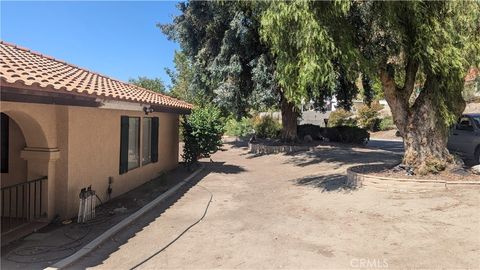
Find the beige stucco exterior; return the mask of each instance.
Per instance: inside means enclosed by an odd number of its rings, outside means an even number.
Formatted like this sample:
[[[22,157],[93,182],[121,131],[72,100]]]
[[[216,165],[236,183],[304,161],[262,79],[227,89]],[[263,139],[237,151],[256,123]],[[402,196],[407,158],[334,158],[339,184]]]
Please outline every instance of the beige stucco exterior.
[[[177,166],[178,162],[178,114],[154,112],[150,113],[147,117],[159,117],[159,131],[158,162],[144,165],[120,175],[119,171],[120,145],[120,120],[122,115],[136,117],[146,117],[143,111],[108,109],[89,107],[52,105],[12,102],[1,102],[0,106],[1,112],[6,113],[17,128],[10,128],[10,132],[15,139],[11,140],[11,156],[8,174],[2,174],[2,187],[46,175],[48,176],[46,191],[48,195],[47,204],[47,214],[50,219],[58,214],[62,218],[69,218],[77,215],[80,189],[90,186],[104,202],[108,199],[107,192],[109,177],[113,179],[112,190],[112,198],[117,196],[158,176],[162,172],[169,170]],[[24,141],[19,138],[23,133]]]

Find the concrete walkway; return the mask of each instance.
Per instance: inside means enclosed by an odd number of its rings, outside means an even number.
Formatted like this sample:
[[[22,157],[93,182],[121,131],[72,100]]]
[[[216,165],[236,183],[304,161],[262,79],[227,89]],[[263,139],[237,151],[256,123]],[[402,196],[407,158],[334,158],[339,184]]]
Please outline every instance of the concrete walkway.
[[[220,152],[213,157],[215,163],[209,164],[196,185],[187,190],[178,200],[167,209],[155,209],[69,268],[76,269],[130,269],[154,254],[202,216],[210,197],[206,187],[213,195],[213,200],[205,218],[164,251],[140,265],[138,269],[182,268],[195,269],[267,269],[278,268],[297,269],[394,268],[480,268],[480,200],[477,190],[434,191],[424,192],[388,192],[370,189],[350,190],[344,187],[346,167],[367,162],[396,162],[400,157],[398,152],[376,149],[323,146],[314,151],[292,155],[250,156],[242,145],[226,145],[228,151]]]

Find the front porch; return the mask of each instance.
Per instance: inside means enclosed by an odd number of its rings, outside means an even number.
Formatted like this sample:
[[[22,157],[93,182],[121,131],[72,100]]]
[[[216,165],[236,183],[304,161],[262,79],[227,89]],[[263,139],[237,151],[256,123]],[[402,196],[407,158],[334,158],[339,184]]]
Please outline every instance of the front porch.
[[[6,111],[1,113],[1,189],[0,196],[2,246],[10,242],[26,235],[49,223],[54,215],[54,192],[55,162],[59,157],[59,149],[48,146],[47,139],[39,122],[35,120],[33,116],[19,111]]]

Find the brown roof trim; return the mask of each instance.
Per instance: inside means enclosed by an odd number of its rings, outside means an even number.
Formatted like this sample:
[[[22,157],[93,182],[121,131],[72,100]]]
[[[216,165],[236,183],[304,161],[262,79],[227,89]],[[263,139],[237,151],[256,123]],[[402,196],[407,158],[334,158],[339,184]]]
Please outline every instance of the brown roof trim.
[[[26,103],[31,103],[51,105],[55,105],[78,106],[100,108],[104,103],[96,97],[65,93],[37,91],[31,89],[23,88],[9,87],[2,85],[0,88],[0,100],[2,101]],[[192,110],[160,105],[150,105],[154,112],[160,112],[178,114],[190,114]],[[125,102],[131,102],[129,101],[122,100]]]
[[[0,91],[0,97],[1,101],[44,104],[55,105],[84,106],[82,107],[98,107],[102,105],[101,102],[96,101],[96,98],[79,96],[77,95],[54,93],[39,93],[39,91],[34,91],[26,89],[19,89],[1,86]]]

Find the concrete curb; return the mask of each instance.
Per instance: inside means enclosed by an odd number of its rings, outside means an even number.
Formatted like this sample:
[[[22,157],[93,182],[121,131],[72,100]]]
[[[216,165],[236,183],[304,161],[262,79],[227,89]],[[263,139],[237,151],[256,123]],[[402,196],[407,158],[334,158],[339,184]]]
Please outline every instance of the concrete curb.
[[[43,270],[47,270],[62,269],[70,265],[81,258],[86,255],[106,240],[137,219],[173,194],[182,187],[189,182],[200,172],[205,168],[202,164],[199,169],[198,169],[184,180],[174,186],[164,193],[159,196],[149,203],[111,228],[109,229],[70,256],[61,260]]]
[[[347,169],[347,185],[354,187],[371,186],[384,188],[388,189],[397,188],[405,189],[406,188],[416,189],[419,188],[435,188],[442,187],[440,188],[459,187],[480,187],[480,181],[449,181],[445,180],[425,179],[403,178],[397,178],[377,176],[366,174],[356,172],[355,170],[365,166],[372,166],[370,165],[363,165],[352,167]]]
[[[253,154],[267,154],[290,153],[304,151],[309,151],[313,150],[317,146],[312,146],[290,145],[268,145],[253,143],[248,143],[249,152]]]

